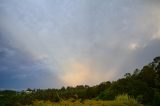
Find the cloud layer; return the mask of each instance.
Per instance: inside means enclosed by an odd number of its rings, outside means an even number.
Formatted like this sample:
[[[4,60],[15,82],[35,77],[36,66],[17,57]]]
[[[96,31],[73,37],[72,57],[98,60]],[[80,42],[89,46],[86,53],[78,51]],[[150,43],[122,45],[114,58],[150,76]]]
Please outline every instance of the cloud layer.
[[[19,89],[28,87],[35,88],[59,87],[63,85],[69,85],[86,84],[93,85],[106,80],[114,80],[120,77],[127,72],[131,72],[136,68],[148,63],[156,56],[160,55],[160,11],[159,13],[160,6],[160,2],[157,0],[148,1],[150,0],[121,0],[113,1],[99,0],[101,1],[93,0],[84,1],[80,0],[68,0],[70,1],[62,0],[33,0],[8,0],[10,1],[2,0],[0,3],[0,88],[15,88]]]

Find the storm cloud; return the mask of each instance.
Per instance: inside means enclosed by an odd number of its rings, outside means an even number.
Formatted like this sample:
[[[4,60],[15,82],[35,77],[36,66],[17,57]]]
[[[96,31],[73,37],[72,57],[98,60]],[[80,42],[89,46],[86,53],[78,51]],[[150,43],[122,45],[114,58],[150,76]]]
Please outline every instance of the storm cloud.
[[[86,84],[93,85],[108,80],[115,80],[123,76],[127,72],[133,72],[134,69],[139,68],[152,61],[152,59],[160,54],[160,2],[157,0],[116,0],[112,1],[102,0],[38,0],[1,0],[0,3],[0,88],[14,88],[18,89],[25,88],[46,88],[50,87],[73,86],[79,84]]]

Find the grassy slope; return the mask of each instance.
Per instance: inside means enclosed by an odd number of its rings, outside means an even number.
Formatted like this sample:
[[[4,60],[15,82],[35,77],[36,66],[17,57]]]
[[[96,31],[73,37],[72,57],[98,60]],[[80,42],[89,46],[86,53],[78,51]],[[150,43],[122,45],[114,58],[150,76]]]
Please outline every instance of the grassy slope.
[[[32,105],[29,106],[144,106],[140,104],[134,99],[129,97],[130,96],[124,95],[120,95],[122,96],[118,96],[115,100],[111,101],[102,101],[90,100],[86,100],[82,102],[80,102],[80,100],[73,101],[73,100],[62,101],[58,103],[53,103],[49,101],[34,101]]]

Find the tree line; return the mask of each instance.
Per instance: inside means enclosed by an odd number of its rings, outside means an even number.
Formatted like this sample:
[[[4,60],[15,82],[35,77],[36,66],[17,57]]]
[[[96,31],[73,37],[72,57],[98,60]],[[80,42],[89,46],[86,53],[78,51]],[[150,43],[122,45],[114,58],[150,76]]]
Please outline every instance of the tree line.
[[[1,90],[0,93],[0,102],[1,106],[21,106],[31,104],[36,100],[48,100],[52,102],[58,102],[62,100],[66,100],[71,99],[72,101],[79,100],[83,103],[83,101],[87,99],[102,100],[113,100],[119,95],[127,94],[128,95],[134,98],[140,103],[144,104],[148,106],[160,106],[160,57],[155,57],[152,62],[146,65],[141,69],[137,69],[132,73],[126,73],[123,78],[121,78],[116,81],[111,82],[109,81],[103,82],[98,85],[93,86],[83,85],[78,85],[75,87],[67,86],[69,87],[63,87],[60,89],[32,89],[28,88],[27,90],[21,91],[19,92],[11,90]]]

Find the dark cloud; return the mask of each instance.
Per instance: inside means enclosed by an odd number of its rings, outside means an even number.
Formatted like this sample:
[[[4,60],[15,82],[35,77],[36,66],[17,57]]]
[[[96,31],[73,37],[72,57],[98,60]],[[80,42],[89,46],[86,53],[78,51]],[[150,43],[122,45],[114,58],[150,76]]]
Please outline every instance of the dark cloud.
[[[115,80],[127,72],[131,72],[136,68],[140,67],[147,63],[160,54],[159,44],[159,38],[160,32],[159,30],[160,14],[159,10],[160,8],[158,0],[149,1],[151,0],[119,0],[115,1],[99,0],[101,1],[93,0],[82,1],[80,0],[68,1],[50,0],[46,1],[42,0],[32,1],[34,0],[22,0],[21,2],[17,0],[11,0],[9,1],[1,1],[0,10],[0,54],[0,88],[14,88],[37,87],[55,87],[70,84],[96,84],[102,81],[111,80]],[[77,79],[74,79],[76,75]]]
[[[133,72],[134,69],[139,68],[141,69],[143,66],[148,64],[153,61],[154,58],[158,56],[160,56],[160,48],[159,50],[160,46],[160,41],[158,40],[154,40],[150,41],[148,45],[146,47],[142,48],[140,48],[133,54],[128,58],[127,64],[124,65],[122,69],[119,70],[123,70],[125,72]],[[129,69],[131,70],[128,70]]]
[[[48,69],[44,67],[42,63],[31,58],[25,53],[22,52],[22,51],[12,47],[12,45],[8,45],[7,41],[1,34],[0,39],[0,88],[13,89],[22,89],[30,87],[31,88],[46,88],[56,86],[56,87],[60,87],[60,85],[62,85],[61,81],[52,73],[47,71],[49,70]]]

